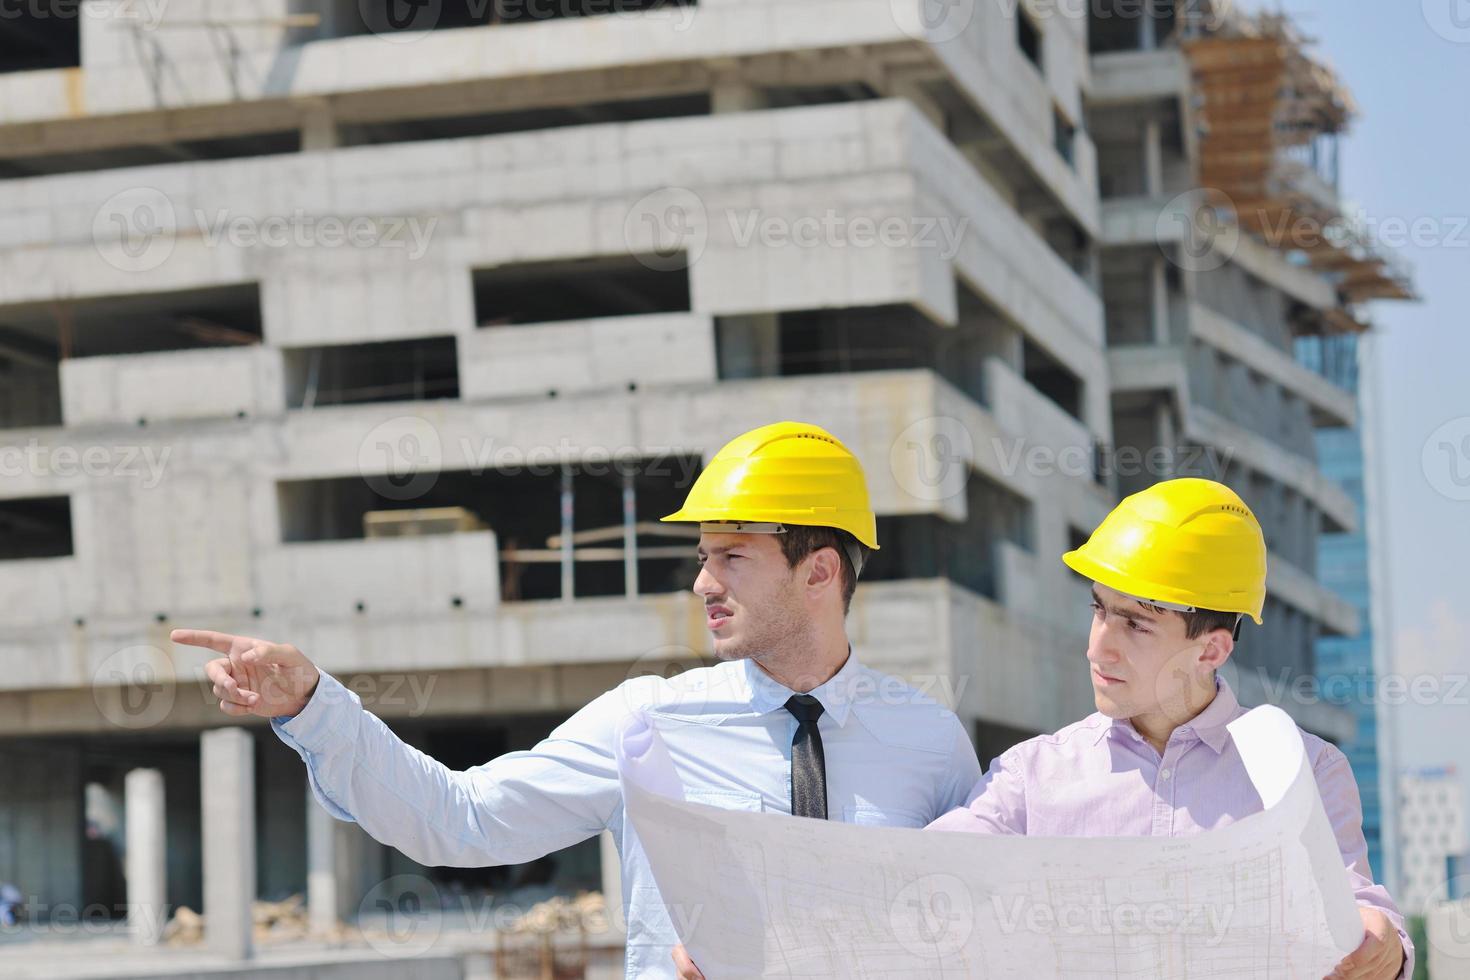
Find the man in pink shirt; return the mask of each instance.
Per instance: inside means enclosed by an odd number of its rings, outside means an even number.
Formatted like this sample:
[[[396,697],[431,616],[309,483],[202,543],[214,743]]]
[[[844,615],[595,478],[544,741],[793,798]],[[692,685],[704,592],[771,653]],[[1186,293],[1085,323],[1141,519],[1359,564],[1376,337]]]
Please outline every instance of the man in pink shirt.
[[[1257,518],[1231,489],[1211,480],[1181,479],[1160,483],[1121,502],[1081,548],[1062,556],[1067,565],[1092,581],[1093,617],[1087,653],[1097,712],[1057,732],[1020,743],[994,760],[963,806],[936,819],[929,830],[1048,836],[1183,836],[1221,827],[1263,809],[1226,725],[1246,711],[1217,671],[1229,659],[1245,614],[1260,625],[1265,596],[1266,546]],[[1334,968],[1331,979],[1384,980],[1413,976],[1413,949],[1399,912],[1384,888],[1374,883],[1367,860],[1359,794],[1345,755],[1315,735],[1300,733],[1363,920],[1362,944]],[[703,977],[681,946],[673,955],[682,980]]]
[[[1230,657],[1244,614],[1260,623],[1265,594],[1265,544],[1258,522],[1236,494],[1212,480],[1183,479],[1164,482],[1124,500],[1081,548],[1064,556],[1067,565],[1092,580],[1093,617],[1087,653],[1097,712],[1057,732],[1020,743],[994,760],[966,805],[935,820],[929,829],[985,833],[1057,836],[1183,836],[1227,825],[1263,808],[1225,725],[1246,712],[1217,671]],[[1385,980],[1413,975],[1413,949],[1401,916],[1385,889],[1374,883],[1367,860],[1359,793],[1345,755],[1323,739],[1302,731],[1303,741],[1359,907],[1365,933],[1361,946],[1336,966],[1332,979]]]

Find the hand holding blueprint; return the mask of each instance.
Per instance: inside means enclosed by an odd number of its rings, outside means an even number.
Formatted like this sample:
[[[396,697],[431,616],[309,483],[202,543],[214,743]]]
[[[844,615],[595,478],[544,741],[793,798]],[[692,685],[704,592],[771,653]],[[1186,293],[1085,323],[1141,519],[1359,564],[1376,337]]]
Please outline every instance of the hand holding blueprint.
[[[910,978],[914,977],[1117,978],[1321,978],[1362,941],[1361,920],[1296,727],[1282,710],[1261,706],[1228,726],[1266,809],[1223,829],[1183,838],[1075,838],[1003,837],[857,826],[764,813],[727,811],[685,801],[655,727],[643,718],[628,726],[620,759],[626,804],[660,889],[689,952],[709,980],[754,977]]]

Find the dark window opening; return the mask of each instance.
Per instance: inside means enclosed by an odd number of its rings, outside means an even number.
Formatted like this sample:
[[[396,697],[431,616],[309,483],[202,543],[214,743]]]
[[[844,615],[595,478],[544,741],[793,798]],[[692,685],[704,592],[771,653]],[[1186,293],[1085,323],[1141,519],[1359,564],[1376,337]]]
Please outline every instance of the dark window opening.
[[[481,327],[687,311],[691,308],[688,269],[682,256],[646,257],[630,255],[505,265],[473,272],[476,323]]]
[[[840,85],[788,86],[771,87],[762,89],[769,107],[775,109],[814,105],[874,100],[880,97],[876,90],[864,83],[849,83]]]
[[[991,762],[1012,747],[1041,733],[977,719],[975,726],[975,745],[977,757],[987,772]]]
[[[116,146],[109,148],[12,157],[0,160],[0,179],[21,178],[195,161],[234,159],[293,153],[300,149],[300,130],[257,133],[239,136],[183,141],[164,141]]]
[[[1030,502],[976,472],[970,472],[966,484],[967,518],[960,524],[935,515],[879,516],[877,533],[881,546],[873,555],[863,573],[863,581],[945,578],[978,594],[997,600],[1002,595],[997,547],[1003,540],[1027,550],[1033,550],[1033,516]]]
[[[458,364],[454,337],[433,337],[350,345],[337,345],[290,349],[284,352],[288,408],[414,400],[451,399],[459,397]]]
[[[1083,385],[1081,379],[1045,350],[1026,338],[1023,342],[1023,374],[1028,383],[1074,418],[1081,420]]]
[[[441,3],[360,3],[356,0],[327,0],[323,21],[317,36],[325,37],[455,29],[459,28],[506,25],[619,13],[654,11],[695,6],[695,0],[445,0]],[[670,12],[668,17],[689,16]]]
[[[458,908],[465,894],[485,896],[488,901],[475,907],[488,915],[503,906],[526,908],[552,894],[571,896],[584,891],[598,891],[602,888],[600,843],[596,836],[526,863],[485,867],[432,867],[419,871],[448,895],[460,896],[459,901],[446,902],[444,909]],[[497,716],[488,723],[483,716],[396,722],[392,726],[397,734],[452,770],[461,771],[478,767],[511,751],[530,750],[566,719],[562,715]]]
[[[1054,107],[1054,145],[1058,153],[1069,165],[1075,169],[1076,163],[1076,146],[1077,128],[1062,112],[1059,108]]]
[[[52,0],[48,3],[37,2],[8,4],[0,9],[0,73],[80,67],[80,28],[81,0]]]
[[[65,496],[38,498],[23,498],[0,500],[0,560],[10,560],[69,556],[73,554],[73,537],[70,499]]]
[[[717,317],[716,336],[720,378],[792,376],[890,370],[927,369],[935,372],[977,401],[984,403],[983,362],[993,350],[993,340],[983,335],[980,320],[963,318],[955,328],[936,323],[912,307],[901,305],[808,310],[766,315]]]
[[[283,538],[287,543],[364,538],[365,515],[380,511],[460,506],[476,516],[498,536],[502,601],[561,598],[561,567],[559,557],[561,522],[562,465],[532,456],[494,468],[487,459],[486,469],[439,472],[430,488],[408,499],[399,499],[373,476],[281,482],[277,490]],[[700,469],[700,459],[692,456],[658,456],[615,462],[597,461],[570,464],[573,500],[574,594],[578,597],[624,595],[627,589],[622,553],[624,472],[631,474],[635,506],[638,588],[640,595],[690,589],[698,573],[696,542],[689,525],[658,525],[659,518],[679,509]]]
[[[509,111],[368,122],[343,122],[338,127],[340,144],[347,146],[486,136],[574,126],[708,115],[711,110],[707,91],[659,97],[590,103],[563,106],[547,106]]]
[[[63,421],[59,369],[62,358],[112,355],[255,344],[262,340],[258,288],[253,284],[169,293],[155,293],[27,305],[0,310],[0,428],[61,425]]]
[[[1018,31],[1018,44],[1024,56],[1040,70],[1044,70],[1043,62],[1042,41],[1040,31],[1022,5],[1018,3],[1016,7]]]
[[[1172,37],[1177,23],[1175,0],[1092,0],[1089,22],[1089,51],[1094,54],[1156,48]]]

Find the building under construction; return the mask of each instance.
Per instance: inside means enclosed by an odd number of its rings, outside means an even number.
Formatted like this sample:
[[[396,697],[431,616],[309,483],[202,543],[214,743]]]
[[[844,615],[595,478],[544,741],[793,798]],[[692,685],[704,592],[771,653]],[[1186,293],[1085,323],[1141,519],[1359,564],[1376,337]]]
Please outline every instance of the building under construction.
[[[445,893],[542,895],[604,885],[597,840],[518,869],[423,869],[344,824],[322,824],[299,760],[260,723],[234,739],[202,680],[204,655],[168,643],[178,625],[291,641],[353,688],[409,742],[457,769],[533,744],[575,709],[632,674],[694,666],[707,648],[691,538],[656,519],[676,509],[705,459],[739,431],[782,418],[824,425],[865,461],[881,539],[853,603],[849,631],[860,657],[948,701],[970,727],[982,759],[1092,711],[1086,669],[1087,591],[1058,561],[1127,493],[1174,474],[1224,479],[1262,519],[1272,567],[1264,628],[1247,627],[1230,677],[1248,704],[1311,674],[1317,637],[1358,631],[1357,612],[1316,577],[1317,536],[1356,525],[1353,501],[1317,467],[1313,430],[1357,424],[1354,396],[1293,359],[1297,338],[1368,330],[1367,301],[1410,298],[1412,286],[1343,214],[1336,181],[1336,141],[1354,112],[1348,94],[1288,22],[1187,3],[953,4],[937,23],[923,0],[562,0],[558,3],[431,2],[402,10],[339,0],[176,1],[32,11],[0,22],[0,372],[0,875],[44,908],[123,905],[126,773],[159,770],[164,802],[134,811],[167,825],[166,904],[209,908],[203,839],[253,841],[253,894],[267,900],[302,892],[350,922],[377,884],[400,872],[422,875]],[[224,824],[201,807],[201,753],[253,769],[253,779],[211,789],[253,818]],[[1285,700],[1302,725],[1336,742],[1354,734],[1347,711]]]

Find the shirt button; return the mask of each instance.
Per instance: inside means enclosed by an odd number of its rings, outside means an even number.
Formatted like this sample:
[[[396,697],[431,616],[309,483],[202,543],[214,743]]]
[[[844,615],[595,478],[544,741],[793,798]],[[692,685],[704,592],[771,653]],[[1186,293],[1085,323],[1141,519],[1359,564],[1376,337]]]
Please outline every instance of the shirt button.
[[[1172,774],[1171,770],[1166,768],[1162,770],[1160,774],[1161,778],[1168,780]]]

